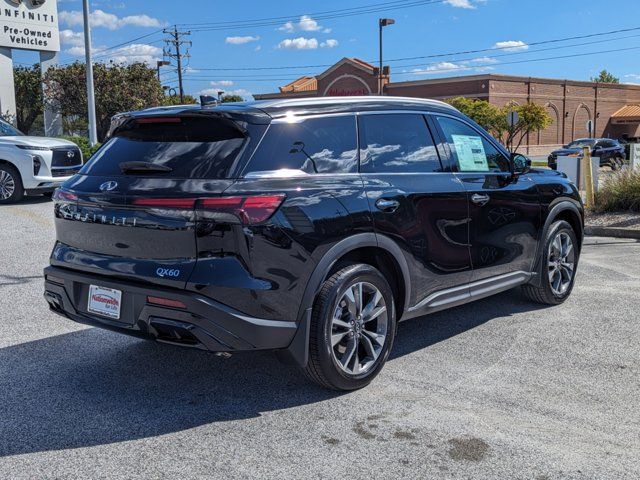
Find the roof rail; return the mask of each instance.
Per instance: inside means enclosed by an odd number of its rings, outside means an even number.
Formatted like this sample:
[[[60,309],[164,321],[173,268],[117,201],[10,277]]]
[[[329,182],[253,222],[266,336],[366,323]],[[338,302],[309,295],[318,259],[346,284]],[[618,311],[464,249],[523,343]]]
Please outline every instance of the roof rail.
[[[336,103],[378,103],[382,102],[387,103],[412,103],[418,105],[427,105],[444,107],[455,110],[453,106],[439,100],[425,99],[411,97],[389,96],[354,96],[352,97],[313,97],[290,99],[275,99],[259,100],[254,103],[255,106],[268,107],[280,107],[306,105],[322,105]]]

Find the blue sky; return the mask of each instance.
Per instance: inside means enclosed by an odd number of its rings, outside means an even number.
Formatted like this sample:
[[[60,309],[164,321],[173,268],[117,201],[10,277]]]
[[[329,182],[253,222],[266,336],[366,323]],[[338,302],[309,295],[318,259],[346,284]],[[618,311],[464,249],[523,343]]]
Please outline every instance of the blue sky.
[[[530,45],[555,39],[640,27],[640,20],[633,18],[639,0],[415,0],[385,1],[381,0],[325,1],[242,0],[234,2],[211,0],[90,0],[93,16],[93,45],[97,60],[122,62],[143,61],[153,64],[162,57],[163,39],[162,28],[177,24],[181,30],[191,30],[192,45],[185,75],[187,92],[193,94],[220,89],[244,95],[277,91],[277,87],[305,74],[318,74],[344,56],[373,61],[378,57],[377,22],[378,17],[393,17],[397,23],[385,29],[385,57],[392,69],[392,81],[398,81],[480,73],[497,73],[587,80],[604,67],[619,76],[623,82],[640,83],[640,29],[576,40]],[[58,0],[63,47],[61,64],[83,59],[81,0]],[[177,86],[175,70],[165,66],[162,78],[167,85]],[[35,53],[21,52],[15,55],[15,62],[32,64],[36,59]],[[345,16],[345,9],[365,7],[379,11]],[[471,50],[475,53],[449,55]],[[412,7],[398,8],[407,4],[418,4]]]

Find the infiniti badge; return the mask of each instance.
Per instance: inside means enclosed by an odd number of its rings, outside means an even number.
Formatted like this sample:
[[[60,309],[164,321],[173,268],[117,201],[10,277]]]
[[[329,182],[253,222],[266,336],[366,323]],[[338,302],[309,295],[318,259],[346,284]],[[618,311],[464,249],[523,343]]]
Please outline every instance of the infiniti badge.
[[[109,181],[100,185],[100,191],[105,192],[114,190],[118,186],[117,182],[113,181]]]
[[[71,151],[67,151],[67,157],[71,159],[75,157],[75,152],[70,150]]]

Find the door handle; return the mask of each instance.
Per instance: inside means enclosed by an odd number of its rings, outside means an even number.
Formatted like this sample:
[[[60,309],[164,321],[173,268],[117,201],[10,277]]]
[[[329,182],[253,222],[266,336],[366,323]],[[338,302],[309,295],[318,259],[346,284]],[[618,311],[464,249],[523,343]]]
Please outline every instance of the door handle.
[[[392,213],[400,206],[400,202],[396,200],[381,198],[376,201],[375,205],[378,209],[384,212]]]
[[[475,204],[482,206],[486,205],[490,200],[490,199],[489,195],[483,194],[473,194],[471,197],[471,201]]]

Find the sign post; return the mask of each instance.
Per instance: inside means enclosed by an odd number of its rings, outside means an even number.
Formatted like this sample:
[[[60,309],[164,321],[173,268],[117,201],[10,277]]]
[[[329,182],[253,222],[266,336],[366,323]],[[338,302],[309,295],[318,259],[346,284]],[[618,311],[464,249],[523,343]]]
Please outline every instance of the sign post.
[[[0,0],[0,113],[15,124],[16,118],[15,85],[13,72],[12,49],[29,50],[40,52],[41,71],[44,76],[47,69],[57,64],[60,47],[60,43],[57,8],[57,0]],[[62,125],[59,113],[51,110],[50,106],[45,106],[45,134],[50,135],[60,135]]]

